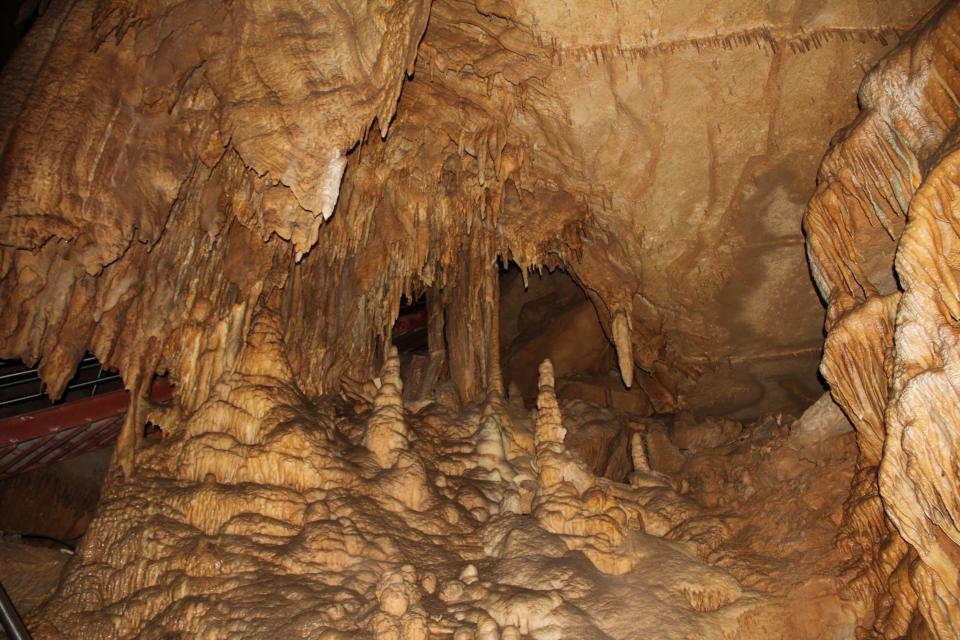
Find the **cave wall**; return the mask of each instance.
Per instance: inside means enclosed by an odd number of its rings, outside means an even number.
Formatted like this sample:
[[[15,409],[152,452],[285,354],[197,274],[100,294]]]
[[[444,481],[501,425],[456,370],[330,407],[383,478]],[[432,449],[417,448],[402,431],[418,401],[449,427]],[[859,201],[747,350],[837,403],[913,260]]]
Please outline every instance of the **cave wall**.
[[[617,345],[625,380],[634,378],[658,412],[685,406],[702,412],[750,416],[766,410],[786,408],[797,413],[822,393],[816,374],[822,339],[822,308],[811,285],[798,223],[814,186],[809,179],[834,131],[856,114],[856,87],[863,73],[930,4],[805,4],[772,16],[726,13],[719,7],[670,15],[617,5],[601,11],[588,5],[435,2],[412,80],[406,89],[382,157],[360,157],[357,176],[379,171],[390,177],[361,182],[385,185],[377,218],[401,216],[409,229],[453,215],[460,234],[491,225],[493,252],[526,268],[564,266],[592,298],[607,337]],[[693,16],[725,29],[698,27]]]
[[[827,338],[821,370],[858,432],[859,467],[846,511],[844,539],[857,577],[853,584],[862,597],[874,599],[873,616],[862,623],[880,637],[957,637],[960,632],[958,585],[960,532],[957,528],[957,399],[953,372],[956,344],[956,292],[952,246],[957,236],[953,148],[956,141],[958,68],[955,41],[960,14],[955,3],[947,3],[931,14],[902,45],[870,72],[860,90],[861,114],[838,138],[820,168],[819,185],[805,216],[810,264],[818,286],[828,302]]]
[[[56,3],[44,14],[2,75],[9,96],[3,116],[2,292],[9,302],[0,339],[4,355],[38,363],[52,397],[57,397],[85,348],[123,373],[127,387],[141,390],[155,371],[170,371],[186,409],[198,407],[221,372],[230,369],[254,308],[276,288],[288,358],[302,385],[310,394],[334,391],[344,378],[363,379],[377,369],[401,293],[434,288],[448,296],[447,311],[474,321],[446,323],[448,333],[482,325],[454,338],[459,395],[473,401],[499,379],[495,350],[477,343],[495,336],[495,261],[512,259],[524,268],[564,265],[593,300],[608,338],[616,344],[624,381],[636,381],[655,409],[749,414],[768,408],[801,408],[819,393],[814,371],[820,336],[819,304],[805,281],[801,239],[793,226],[809,193],[809,175],[832,130],[852,115],[857,76],[922,13],[920,3],[799,5],[770,16],[748,12],[650,12],[615,5],[610,14],[575,5],[451,2],[362,4],[331,12],[293,3],[268,10],[245,3]]]
[[[502,371],[505,385],[528,401],[535,399],[537,392],[537,378],[533,373],[544,359],[549,358],[553,364],[558,394],[563,397],[563,380],[578,376],[591,375],[610,379],[610,388],[623,389],[619,374],[609,375],[617,370],[616,356],[612,345],[602,330],[594,305],[579,286],[565,273],[559,269],[522,277],[517,268],[501,272],[500,330]]]
[[[50,6],[3,71],[2,166],[0,289],[5,300],[0,352],[38,365],[51,397],[58,397],[85,350],[93,351],[105,366],[119,369],[136,398],[121,440],[125,468],[129,473],[138,436],[139,402],[155,372],[170,370],[179,406],[191,412],[205,400],[219,377],[234,367],[242,343],[249,337],[254,310],[264,305],[279,308],[281,293],[303,256],[317,241],[321,223],[333,213],[348,152],[363,136],[375,118],[384,133],[428,16],[428,3],[354,3],[337,11],[297,2],[266,7],[257,3],[157,2],[136,4],[60,2]]]

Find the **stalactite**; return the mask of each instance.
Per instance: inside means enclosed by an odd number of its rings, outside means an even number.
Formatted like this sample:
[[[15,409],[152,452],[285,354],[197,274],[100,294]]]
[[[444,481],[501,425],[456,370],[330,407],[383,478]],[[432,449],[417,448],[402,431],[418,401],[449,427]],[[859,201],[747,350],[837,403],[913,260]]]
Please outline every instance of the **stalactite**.
[[[847,41],[852,38],[860,40],[875,40],[886,46],[888,40],[897,40],[906,29],[888,26],[858,29],[828,28],[802,33],[787,33],[764,26],[727,34],[663,41],[651,38],[649,43],[634,46],[584,45],[563,47],[556,54],[557,64],[562,64],[563,56],[569,56],[581,62],[588,61],[598,65],[617,58],[632,62],[651,57],[674,54],[685,49],[692,49],[701,54],[712,49],[729,50],[742,47],[752,47],[774,54],[785,47],[796,53],[802,53],[819,48],[833,40]]]
[[[620,310],[614,313],[611,323],[611,331],[613,335],[613,339],[617,352],[619,369],[625,386],[629,388],[633,383],[633,374],[634,362],[632,338],[632,333],[630,325],[630,313],[625,310]]]
[[[630,34],[643,9],[618,3],[625,29],[616,42],[594,42],[592,21],[570,22],[584,5],[460,0],[367,2],[51,2],[0,79],[7,100],[0,107],[0,355],[36,364],[52,396],[60,395],[86,350],[121,373],[132,400],[98,513],[53,598],[29,618],[38,638],[168,636],[422,638],[623,637],[668,619],[676,637],[776,637],[809,619],[800,639],[846,630],[851,607],[835,595],[832,551],[796,562],[811,574],[762,565],[733,536],[751,528],[703,507],[656,467],[671,454],[678,474],[694,467],[664,423],[615,441],[629,484],[601,477],[565,439],[567,428],[617,426],[616,419],[565,399],[549,360],[541,366],[535,417],[514,389],[505,403],[499,339],[499,263],[516,262],[523,272],[565,269],[589,295],[602,332],[614,343],[623,384],[650,399],[651,411],[675,411],[719,356],[744,364],[796,301],[819,313],[799,255],[784,269],[781,254],[745,257],[761,222],[794,220],[812,168],[831,134],[828,123],[852,110],[854,78],[901,30],[884,7],[868,13],[854,0],[798,18],[703,7],[711,32]],[[954,358],[949,322],[959,316],[950,255],[956,223],[932,194],[928,212],[913,211],[912,194],[926,179],[955,123],[952,33],[936,21],[863,90],[866,114],[827,160],[807,220],[811,270],[831,305],[825,373],[855,425],[862,458],[845,516],[851,556],[869,565],[857,596],[884,599],[875,612],[878,632],[949,634],[954,629],[954,530],[932,516],[954,513],[947,480],[906,468],[919,453],[949,468],[950,408],[930,399],[948,398]],[[402,302],[427,292],[429,369],[404,395],[400,356],[388,341]],[[876,246],[890,254],[907,218],[914,241],[902,244],[903,296],[889,273],[858,260]],[[145,400],[151,379],[163,371],[176,393],[162,408]],[[815,320],[783,328],[777,339],[820,339]],[[882,508],[906,486],[925,498],[908,508]],[[784,497],[782,471],[808,468],[789,452],[773,466]],[[809,345],[776,351],[769,359],[789,369]],[[935,93],[917,116],[900,111],[921,89]],[[887,96],[885,78],[905,74],[910,90]],[[162,424],[163,440],[142,439],[147,420]],[[772,231],[756,246],[796,246]],[[903,23],[917,19],[922,3],[903,3]],[[946,415],[919,425],[910,421],[921,410]],[[829,532],[833,509],[811,509]],[[913,79],[912,53],[932,81]],[[758,426],[776,444],[781,422]],[[756,395],[748,383],[726,394]],[[738,475],[736,491],[758,490]],[[816,109],[795,109],[827,94]]]

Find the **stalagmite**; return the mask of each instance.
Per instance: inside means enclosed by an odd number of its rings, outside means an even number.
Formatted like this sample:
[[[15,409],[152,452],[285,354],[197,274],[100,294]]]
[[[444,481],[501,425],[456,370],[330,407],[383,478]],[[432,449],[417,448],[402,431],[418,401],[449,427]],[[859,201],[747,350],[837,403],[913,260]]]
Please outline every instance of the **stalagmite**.
[[[507,460],[507,435],[503,433],[501,418],[497,413],[493,403],[488,402],[485,406],[479,429],[475,437],[476,441],[475,449],[480,467],[490,470],[504,468]]]
[[[640,472],[650,472],[651,469],[646,452],[646,447],[643,434],[639,432],[634,432],[631,437],[631,458],[635,471]]]
[[[554,389],[555,379],[552,364],[549,359],[542,362],[539,367],[539,377],[538,382],[539,392],[537,398],[536,441],[537,446],[545,448],[562,444],[566,433],[563,427],[561,415]]]
[[[553,386],[555,381],[552,363],[546,359],[540,366],[536,426],[536,457],[539,487],[534,503],[534,513],[546,530],[562,535],[569,548],[582,550],[599,570],[611,574],[623,574],[634,567],[631,558],[616,549],[625,537],[627,515],[611,494],[598,484],[597,480],[583,462],[570,454],[562,444],[566,434]]]
[[[403,414],[402,387],[398,354],[396,348],[392,346],[389,349],[379,376],[380,384],[374,399],[372,414],[367,423],[363,441],[363,445],[372,452],[381,468],[389,468],[396,465],[400,452],[408,448],[408,436]]]

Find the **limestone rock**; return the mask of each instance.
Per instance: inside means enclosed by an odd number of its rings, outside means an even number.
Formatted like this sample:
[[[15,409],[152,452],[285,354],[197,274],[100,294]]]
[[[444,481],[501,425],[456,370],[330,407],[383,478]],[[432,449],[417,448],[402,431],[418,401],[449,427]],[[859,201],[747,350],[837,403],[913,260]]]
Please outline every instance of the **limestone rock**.
[[[403,386],[400,376],[399,358],[395,347],[391,347],[381,370],[379,388],[374,399],[373,412],[367,424],[363,442],[364,446],[372,452],[379,465],[383,468],[390,468],[396,464],[400,453],[408,448],[408,441],[402,397]]]
[[[954,213],[957,163],[953,150],[957,120],[954,96],[960,82],[955,44],[960,12],[955,4],[945,3],[929,13],[905,41],[870,72],[860,88],[861,117],[840,136],[820,167],[820,184],[805,214],[811,269],[820,291],[829,302],[826,343],[822,369],[834,396],[854,426],[861,454],[860,467],[848,507],[845,538],[857,575],[854,586],[866,600],[878,592],[890,595],[876,598],[871,631],[886,638],[908,634],[944,638],[960,636],[960,591],[957,585],[960,532],[951,522],[956,523],[956,428],[954,384],[956,292],[952,247],[957,235]]]
[[[27,619],[36,638],[228,637],[233,638],[629,638],[641,630],[672,638],[958,637],[959,632],[957,467],[957,156],[960,8],[931,0],[642,3],[540,0],[276,0],[15,2],[38,17],[0,76],[0,356],[36,365],[50,398],[59,398],[86,351],[121,375],[132,402],[98,511],[53,596]],[[566,272],[581,298],[540,344],[581,374],[609,365],[616,386],[602,388],[605,404],[644,414],[690,411],[729,416],[667,430],[668,418],[654,417],[631,443],[615,410],[582,433],[617,434],[599,446],[575,444],[583,416],[560,408],[556,370],[537,353],[504,402],[500,267],[512,261],[526,281],[533,270]],[[750,422],[764,410],[804,409],[818,398],[823,311],[809,274],[829,305],[822,371],[857,434],[857,469],[849,436],[801,452],[783,439],[787,423]],[[404,407],[399,358],[388,342],[401,305],[422,299],[427,308],[427,344]],[[166,375],[176,390],[168,407],[146,399],[155,375]],[[537,396],[536,416],[524,415],[522,377]],[[163,440],[143,441],[144,421],[162,421]]]

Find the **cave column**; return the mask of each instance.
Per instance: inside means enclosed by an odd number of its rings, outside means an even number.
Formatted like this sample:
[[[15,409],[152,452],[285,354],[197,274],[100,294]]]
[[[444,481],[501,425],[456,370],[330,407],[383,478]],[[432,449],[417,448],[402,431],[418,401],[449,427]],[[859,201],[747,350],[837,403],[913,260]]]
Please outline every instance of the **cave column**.
[[[415,396],[419,401],[429,397],[442,374],[447,361],[447,354],[444,331],[444,297],[440,291],[432,289],[426,293],[425,299],[427,311],[427,323],[429,358],[426,370]]]
[[[461,401],[466,404],[480,401],[489,389],[504,393],[499,358],[499,283],[496,259],[492,249],[492,237],[488,236],[478,242],[468,243],[464,250],[468,257],[455,275],[452,282],[447,282],[443,290],[444,324],[450,374]]]

